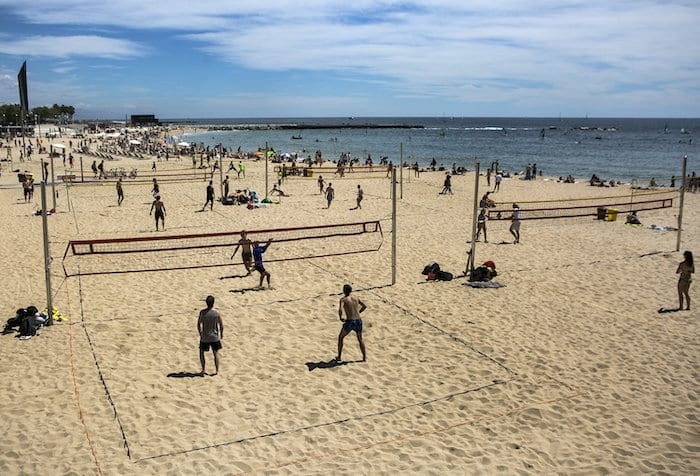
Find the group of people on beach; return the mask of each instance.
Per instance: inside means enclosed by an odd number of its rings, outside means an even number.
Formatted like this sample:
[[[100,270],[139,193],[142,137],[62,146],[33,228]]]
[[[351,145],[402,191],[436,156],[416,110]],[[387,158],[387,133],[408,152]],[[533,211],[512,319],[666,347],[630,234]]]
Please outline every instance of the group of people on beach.
[[[200,311],[197,323],[197,328],[200,339],[199,350],[201,369],[200,375],[206,375],[206,358],[205,353],[211,349],[213,353],[215,371],[212,375],[217,375],[220,370],[220,360],[219,351],[223,348],[222,341],[224,333],[223,319],[219,310],[214,308],[215,298],[210,295],[205,298],[206,307]],[[332,361],[336,364],[341,364],[343,347],[345,336],[355,331],[362,357],[362,362],[367,361],[366,349],[363,338],[363,323],[361,315],[368,307],[358,296],[352,295],[352,286],[346,283],[343,287],[343,295],[340,299],[338,309],[339,319],[342,323],[337,342],[337,355]]]
[[[197,323],[197,327],[200,338],[199,349],[201,368],[201,375],[206,375],[206,360],[205,353],[211,349],[213,353],[215,371],[212,375],[218,374],[220,370],[220,363],[219,352],[222,348],[222,343],[224,326],[220,311],[214,308],[215,298],[211,295],[206,298],[206,307],[200,311]],[[343,287],[343,297],[339,300],[338,315],[342,325],[338,336],[337,349],[337,354],[334,360],[337,364],[342,362],[343,343],[346,336],[352,332],[356,333],[362,357],[362,362],[366,361],[366,350],[362,335],[363,323],[360,314],[366,310],[367,306],[359,297],[352,295],[352,287],[346,283]],[[242,260],[249,276],[254,269],[260,276],[259,289],[263,289],[263,282],[266,281],[270,290],[270,272],[266,270],[263,261],[263,255],[268,249],[272,242],[271,238],[263,245],[257,240],[249,240],[246,230],[240,233],[241,237],[234,249],[231,259],[235,256],[240,248]]]

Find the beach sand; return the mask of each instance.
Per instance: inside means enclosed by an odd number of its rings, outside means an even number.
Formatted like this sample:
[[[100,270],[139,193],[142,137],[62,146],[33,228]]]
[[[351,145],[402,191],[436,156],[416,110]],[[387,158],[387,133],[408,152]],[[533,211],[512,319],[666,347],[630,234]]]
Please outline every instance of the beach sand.
[[[390,182],[381,174],[357,174],[341,179],[325,172],[338,197],[328,210],[313,178],[290,178],[281,186],[290,196],[261,209],[214,204],[214,211],[199,212],[204,202],[206,181],[161,182],[161,192],[168,211],[165,235],[280,228],[380,220],[383,235],[360,236],[352,245],[377,250],[365,253],[268,263],[274,289],[256,290],[257,274],[247,278],[238,254],[228,267],[64,277],[61,262],[68,240],[155,236],[149,183],[125,184],[125,202],[117,208],[114,184],[58,186],[57,213],[49,217],[54,305],[69,318],[27,341],[3,335],[0,474],[232,474],[245,473],[345,474],[420,473],[445,474],[625,474],[648,473],[697,474],[700,470],[698,423],[699,297],[696,282],[691,287],[694,310],[659,314],[659,307],[677,308],[676,233],[650,230],[647,225],[677,226],[678,198],[670,208],[639,213],[644,227],[625,226],[623,213],[614,223],[587,218],[523,221],[521,244],[513,245],[506,220],[488,222],[489,243],[478,243],[475,262],[495,261],[502,289],[470,289],[463,277],[447,282],[426,282],[422,267],[434,261],[459,277],[465,270],[474,196],[474,173],[453,177],[454,196],[439,195],[444,173],[405,174],[398,207],[396,284],[392,285]],[[31,204],[25,204],[15,175],[4,162],[0,193],[3,238],[0,244],[4,273],[0,295],[6,319],[22,306],[46,307],[41,217],[31,215],[40,200],[39,187]],[[630,194],[630,187],[600,188],[541,179],[534,181],[506,179],[494,199],[505,204]],[[209,293],[215,296],[225,325],[220,375],[199,377],[197,315]],[[344,365],[333,365],[339,328],[338,301],[345,282],[369,307],[363,315],[368,361],[363,364],[355,336],[345,338]],[[342,252],[348,240],[328,239],[272,244],[266,257],[279,260],[300,250],[318,254]],[[682,250],[700,251],[700,194],[686,194]],[[264,162],[248,162],[246,179],[232,179],[231,188],[252,188],[264,193]],[[229,259],[231,248],[164,256],[172,262],[197,263],[197,253],[216,260]],[[117,265],[153,267],[151,255],[118,255]],[[124,158],[106,166],[137,167],[148,178],[151,162]],[[361,210],[353,210],[358,183],[366,192]],[[158,163],[159,171],[188,167],[173,160]],[[41,176],[37,157],[19,165]],[[213,372],[211,353],[207,355],[208,371]]]

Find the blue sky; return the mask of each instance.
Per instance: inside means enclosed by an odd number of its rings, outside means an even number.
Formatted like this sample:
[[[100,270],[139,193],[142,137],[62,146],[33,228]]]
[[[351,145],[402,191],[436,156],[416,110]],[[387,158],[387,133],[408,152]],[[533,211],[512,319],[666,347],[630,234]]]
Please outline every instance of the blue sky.
[[[700,117],[700,1],[596,1],[551,1],[473,0],[394,1],[172,0],[168,1],[116,0],[101,2],[82,0],[0,0],[0,103],[18,103],[17,74],[23,60],[28,63],[30,107],[56,103],[74,105],[80,118],[120,118],[132,114],[156,114],[158,118],[348,116],[483,116]]]

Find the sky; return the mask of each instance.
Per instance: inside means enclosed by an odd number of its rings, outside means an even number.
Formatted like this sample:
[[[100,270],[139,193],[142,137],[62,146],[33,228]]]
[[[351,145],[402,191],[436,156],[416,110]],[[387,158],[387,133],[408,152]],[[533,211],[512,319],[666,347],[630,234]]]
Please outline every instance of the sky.
[[[154,114],[159,118],[409,116],[652,117],[700,117],[700,0],[572,0],[443,0],[419,1],[317,0],[313,1],[255,0],[112,0],[104,2],[81,0],[0,0],[0,104],[19,104],[17,74],[23,61],[27,61],[30,107],[64,104],[74,106],[79,119],[120,119],[132,114]]]

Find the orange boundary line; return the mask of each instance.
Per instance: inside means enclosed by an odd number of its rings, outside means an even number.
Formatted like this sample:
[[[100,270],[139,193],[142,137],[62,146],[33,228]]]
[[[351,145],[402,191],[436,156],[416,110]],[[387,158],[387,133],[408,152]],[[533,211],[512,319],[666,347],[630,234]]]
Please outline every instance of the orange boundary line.
[[[69,330],[68,339],[70,354],[71,370],[73,386],[79,415],[81,422],[84,428],[85,433],[97,470],[100,475],[104,474],[98,459],[96,452],[86,420],[84,411],[81,405],[76,373],[76,358],[73,345],[73,323],[69,323]],[[69,310],[70,308],[70,302],[68,286],[66,284],[66,291]]]

